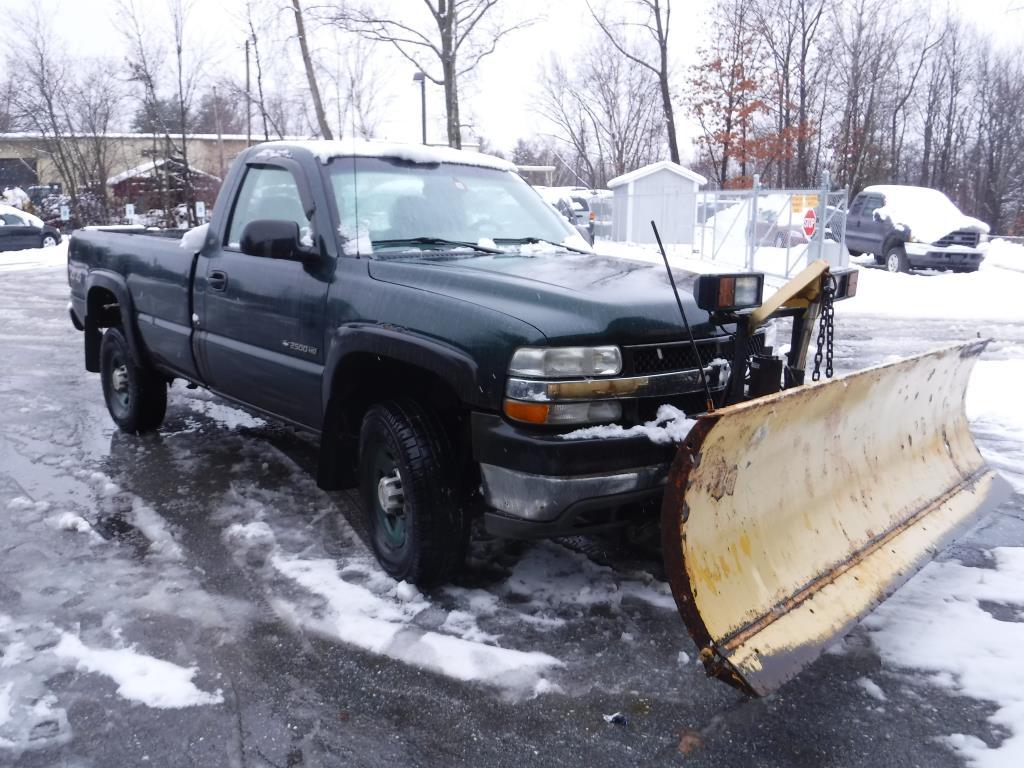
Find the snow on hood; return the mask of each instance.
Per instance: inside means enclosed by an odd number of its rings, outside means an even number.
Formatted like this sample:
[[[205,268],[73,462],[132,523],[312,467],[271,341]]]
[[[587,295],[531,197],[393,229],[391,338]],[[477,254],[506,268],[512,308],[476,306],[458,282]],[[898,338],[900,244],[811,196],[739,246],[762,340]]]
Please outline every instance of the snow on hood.
[[[880,217],[889,219],[895,227],[908,229],[913,237],[923,242],[932,243],[954,231],[966,229],[989,233],[989,226],[980,220],[963,214],[946,195],[936,190],[914,186],[877,185],[868,187],[864,191],[883,195],[886,203],[876,211]]]
[[[287,155],[290,149],[298,148],[310,151],[324,164],[337,157],[366,157],[393,158],[417,164],[451,163],[489,168],[505,171],[515,171],[516,167],[513,163],[485,154],[446,147],[436,147],[417,144],[405,144],[347,139],[331,141],[298,141],[268,142],[255,152],[257,157],[264,156],[271,157]]]

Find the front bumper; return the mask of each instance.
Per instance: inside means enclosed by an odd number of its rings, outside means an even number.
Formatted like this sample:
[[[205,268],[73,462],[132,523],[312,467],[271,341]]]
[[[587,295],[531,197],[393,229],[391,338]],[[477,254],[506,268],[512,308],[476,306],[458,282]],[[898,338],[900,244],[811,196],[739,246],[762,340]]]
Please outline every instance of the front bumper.
[[[474,413],[472,417],[473,454],[481,469],[483,496],[490,509],[485,515],[485,526],[491,533],[512,538],[547,537],[597,529],[620,524],[625,518],[620,513],[625,506],[633,507],[660,497],[676,449],[674,445],[656,445],[643,436],[605,439],[565,440],[555,435],[535,433],[513,426],[497,415]]]
[[[906,242],[904,246],[908,259],[913,267],[934,268],[977,268],[984,259],[984,254],[981,250],[961,246],[943,247],[925,243]]]

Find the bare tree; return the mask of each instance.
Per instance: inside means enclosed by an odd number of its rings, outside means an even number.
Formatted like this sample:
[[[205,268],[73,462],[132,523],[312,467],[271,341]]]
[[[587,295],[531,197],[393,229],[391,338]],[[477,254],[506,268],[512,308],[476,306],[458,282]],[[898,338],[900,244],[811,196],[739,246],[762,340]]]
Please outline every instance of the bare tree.
[[[572,72],[555,58],[543,75],[539,111],[556,127],[556,136],[571,148],[576,162],[575,174],[593,187],[604,187],[609,179],[653,161],[665,148],[659,84],[649,71],[632,65],[629,58],[619,55],[608,39],[603,37],[584,51]]]
[[[302,59],[321,137],[328,140],[333,138],[331,130],[327,121],[316,76],[315,69],[310,53],[305,26],[305,21],[299,0],[292,0],[292,5]]]
[[[397,14],[382,12],[377,4],[349,7],[343,6],[332,16],[335,22],[371,41],[388,43],[435,84],[444,87],[447,136],[450,147],[462,148],[459,95],[459,80],[472,72],[483,58],[494,52],[499,42],[510,33],[526,26],[529,22],[503,24],[496,18],[495,9],[499,0],[423,0],[428,14],[418,20],[399,19]]]
[[[643,17],[641,21],[612,21],[603,13],[597,14],[588,0],[588,8],[601,30],[619,53],[633,63],[647,70],[655,76],[660,90],[661,108],[665,126],[671,162],[679,163],[680,159],[678,148],[670,81],[669,39],[671,16],[671,0],[631,0],[631,4],[640,10]],[[644,29],[649,35],[657,53],[652,57],[645,57],[630,46],[623,31],[627,25]]]
[[[819,52],[818,31],[828,0],[759,0],[753,7],[753,22],[769,56],[771,75],[766,80],[766,99],[773,111],[777,159],[775,171],[778,186],[796,185],[805,186],[811,182],[809,150],[811,137],[821,131],[821,125],[812,120],[816,91],[827,86],[822,77],[826,67]]]
[[[37,7],[34,12],[15,21],[17,47],[9,50],[7,60],[8,69],[19,73],[22,83],[10,91],[10,105],[13,122],[38,136],[40,148],[49,158],[65,185],[65,191],[70,197],[73,219],[82,223],[106,212],[106,183],[111,163],[111,149],[106,137],[118,119],[119,87],[113,77],[110,62],[89,60],[69,61],[46,20]],[[97,202],[103,210],[97,212]]]

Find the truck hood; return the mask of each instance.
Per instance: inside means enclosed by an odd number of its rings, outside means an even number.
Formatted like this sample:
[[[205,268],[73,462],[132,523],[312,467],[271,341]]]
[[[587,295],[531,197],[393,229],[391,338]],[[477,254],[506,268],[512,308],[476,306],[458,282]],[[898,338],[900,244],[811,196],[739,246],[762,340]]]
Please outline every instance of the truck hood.
[[[453,259],[449,256],[432,257],[428,253],[397,259],[369,261],[369,273],[375,279],[444,295],[499,311],[535,326],[554,344],[614,343],[621,344],[656,342],[679,339],[685,335],[671,286],[663,266],[616,258],[570,252],[484,255]],[[691,294],[696,273],[672,270],[686,314],[696,336],[718,335],[718,331],[709,322],[708,314],[696,306]]]

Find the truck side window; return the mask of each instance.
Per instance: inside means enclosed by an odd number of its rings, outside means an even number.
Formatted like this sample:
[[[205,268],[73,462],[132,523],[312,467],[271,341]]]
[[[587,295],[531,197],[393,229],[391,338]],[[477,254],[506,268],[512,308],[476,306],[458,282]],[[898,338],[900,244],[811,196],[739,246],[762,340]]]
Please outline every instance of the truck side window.
[[[855,217],[862,215],[862,209],[864,204],[865,198],[863,195],[858,195],[851,206],[850,211],[850,216]]]
[[[862,215],[865,219],[872,220],[874,211],[881,207],[885,203],[881,197],[875,195],[866,198]]]
[[[248,169],[235,202],[229,229],[228,246],[238,248],[245,225],[256,220],[278,220],[293,221],[298,224],[303,241],[311,237],[310,221],[306,217],[296,181],[290,172],[282,168],[267,166],[253,166]]]

